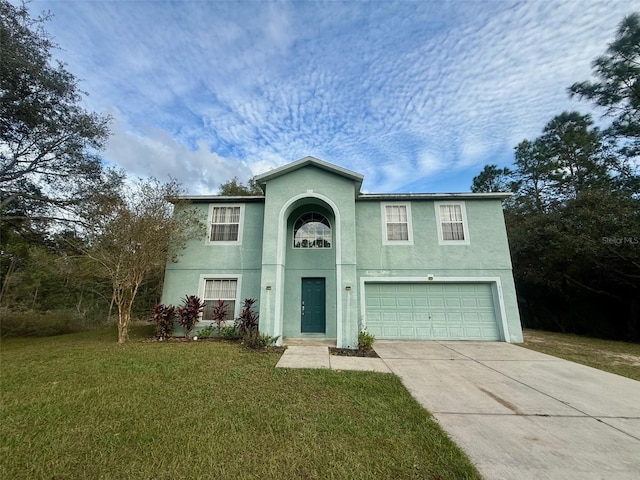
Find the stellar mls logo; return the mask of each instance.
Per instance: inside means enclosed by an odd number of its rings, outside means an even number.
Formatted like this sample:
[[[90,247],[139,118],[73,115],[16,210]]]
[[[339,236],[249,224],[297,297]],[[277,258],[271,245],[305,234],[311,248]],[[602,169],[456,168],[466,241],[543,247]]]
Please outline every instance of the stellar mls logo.
[[[625,244],[634,245],[640,244],[640,237],[602,237],[602,243],[610,245],[621,245]]]

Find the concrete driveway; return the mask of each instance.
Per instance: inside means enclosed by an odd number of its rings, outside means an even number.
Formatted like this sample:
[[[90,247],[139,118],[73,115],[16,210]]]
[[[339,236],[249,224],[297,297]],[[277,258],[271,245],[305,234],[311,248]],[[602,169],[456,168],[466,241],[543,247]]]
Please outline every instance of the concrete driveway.
[[[431,412],[456,443],[466,451],[485,479],[640,479],[640,382],[505,343],[484,342],[412,341],[391,341],[377,340],[374,346],[378,354],[420,403]]]

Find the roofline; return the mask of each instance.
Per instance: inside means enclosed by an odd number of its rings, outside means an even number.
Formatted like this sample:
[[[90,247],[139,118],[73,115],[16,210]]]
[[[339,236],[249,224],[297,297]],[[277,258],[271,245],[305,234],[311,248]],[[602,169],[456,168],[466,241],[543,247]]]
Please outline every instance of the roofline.
[[[356,197],[357,200],[434,200],[445,199],[449,200],[454,199],[506,199],[513,195],[512,193],[504,192],[476,193],[464,192],[466,193],[405,193],[383,194],[361,194]]]
[[[404,193],[382,194],[360,194],[356,196],[356,201],[377,201],[400,200],[406,201],[413,200],[451,200],[455,199],[464,200],[475,200],[506,199],[514,194],[506,192],[474,193],[465,192],[467,193]],[[193,203],[262,203],[266,200],[264,195],[258,196],[235,196],[213,195],[187,195],[167,198],[167,200],[173,204],[183,201]]]
[[[255,196],[235,196],[213,195],[187,195],[185,196],[176,196],[166,199],[173,204],[183,201],[193,203],[210,203],[214,202],[223,203],[261,203],[265,201],[265,195]]]

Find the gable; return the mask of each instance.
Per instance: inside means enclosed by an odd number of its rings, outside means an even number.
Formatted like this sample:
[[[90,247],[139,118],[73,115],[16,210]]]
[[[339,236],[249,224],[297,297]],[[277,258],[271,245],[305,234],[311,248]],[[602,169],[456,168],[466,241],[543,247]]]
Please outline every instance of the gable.
[[[308,170],[308,167],[314,167],[314,168],[341,178],[353,183],[355,187],[356,194],[359,193],[363,180],[363,176],[357,173],[318,159],[314,157],[309,156],[304,158],[262,174],[256,176],[255,179],[266,194],[267,184],[277,179],[291,175],[292,173],[302,169]]]

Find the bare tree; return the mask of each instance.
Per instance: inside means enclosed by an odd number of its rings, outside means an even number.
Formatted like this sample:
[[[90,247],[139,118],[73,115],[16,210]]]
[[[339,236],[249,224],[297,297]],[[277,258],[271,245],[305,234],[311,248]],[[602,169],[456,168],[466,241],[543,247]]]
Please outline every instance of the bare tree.
[[[155,179],[138,181],[134,186],[126,188],[118,201],[108,200],[87,215],[91,225],[84,249],[85,254],[97,264],[100,273],[112,282],[113,300],[118,310],[118,344],[127,341],[133,303],[140,287],[148,277],[161,271],[169,260],[176,260],[180,251],[188,240],[198,235],[204,235],[204,226],[196,211],[177,198],[181,190],[175,180],[164,185]]]

